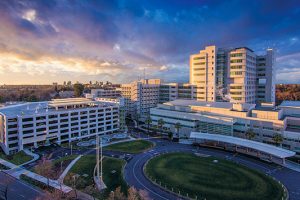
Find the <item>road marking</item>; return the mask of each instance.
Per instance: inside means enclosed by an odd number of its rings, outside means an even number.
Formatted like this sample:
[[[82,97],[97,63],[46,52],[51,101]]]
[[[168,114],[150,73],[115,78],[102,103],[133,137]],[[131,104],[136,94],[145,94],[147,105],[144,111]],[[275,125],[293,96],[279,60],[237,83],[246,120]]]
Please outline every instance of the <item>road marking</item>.
[[[135,172],[134,168],[135,169],[137,164],[142,158],[146,157],[146,155],[142,157],[135,162],[133,169],[133,174],[136,180],[145,188],[150,192],[151,192],[156,195],[163,199],[168,200],[170,200],[166,198],[153,191],[144,185],[137,177],[135,173]],[[152,184],[156,187],[158,186],[156,186],[152,183],[150,184]]]

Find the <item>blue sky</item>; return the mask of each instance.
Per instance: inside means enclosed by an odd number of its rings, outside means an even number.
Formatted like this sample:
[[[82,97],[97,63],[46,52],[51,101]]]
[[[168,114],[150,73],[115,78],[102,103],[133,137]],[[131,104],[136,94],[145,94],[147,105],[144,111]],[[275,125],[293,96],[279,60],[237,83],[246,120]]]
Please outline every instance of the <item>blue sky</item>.
[[[0,84],[43,84],[67,80],[84,82],[93,81],[112,81],[118,83],[130,82],[142,76],[145,68],[147,78],[161,78],[168,81],[188,82],[189,66],[189,55],[197,52],[207,45],[216,45],[220,47],[226,47],[247,46],[261,54],[269,47],[276,49],[277,61],[276,67],[278,83],[300,83],[300,1],[278,1],[274,0],[252,1],[241,0],[229,1],[186,1],[126,0],[82,1],[70,0],[25,1],[3,0],[0,3]]]

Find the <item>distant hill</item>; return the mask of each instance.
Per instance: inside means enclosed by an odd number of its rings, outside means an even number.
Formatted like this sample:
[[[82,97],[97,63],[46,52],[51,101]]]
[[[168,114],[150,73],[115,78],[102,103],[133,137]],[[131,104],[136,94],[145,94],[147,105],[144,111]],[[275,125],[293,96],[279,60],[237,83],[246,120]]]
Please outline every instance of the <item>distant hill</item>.
[[[276,104],[280,104],[282,101],[287,100],[296,101],[300,101],[300,84],[277,84],[276,87]]]

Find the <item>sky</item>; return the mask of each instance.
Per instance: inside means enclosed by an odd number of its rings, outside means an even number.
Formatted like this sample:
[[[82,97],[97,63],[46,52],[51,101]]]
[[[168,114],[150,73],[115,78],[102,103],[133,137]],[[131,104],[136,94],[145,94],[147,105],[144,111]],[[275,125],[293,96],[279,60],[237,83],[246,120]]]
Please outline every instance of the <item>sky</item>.
[[[291,0],[286,1],[268,0],[234,0],[230,1],[198,0],[97,0],[92,1],[84,0],[28,0],[0,0],[0,84],[48,84],[54,82],[62,83],[69,80],[73,82],[106,81],[117,83],[124,83],[144,77],[144,70],[146,78],[160,78],[167,82],[189,82],[189,55],[197,53],[207,45],[216,45],[220,47],[232,47],[247,46],[262,55],[267,48],[274,48],[276,52],[276,75],[277,83],[300,83],[300,2]]]

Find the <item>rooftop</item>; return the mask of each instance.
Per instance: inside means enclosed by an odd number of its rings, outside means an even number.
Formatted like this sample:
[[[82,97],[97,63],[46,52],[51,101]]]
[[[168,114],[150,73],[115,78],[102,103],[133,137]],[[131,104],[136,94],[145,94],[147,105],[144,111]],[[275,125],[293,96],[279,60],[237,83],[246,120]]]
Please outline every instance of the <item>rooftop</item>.
[[[57,110],[54,108],[59,107],[72,106],[81,105],[85,105],[86,107],[93,106],[105,107],[113,105],[113,103],[98,101],[92,101],[88,99],[82,98],[68,98],[64,99],[55,99],[51,101],[37,102],[29,102],[21,104],[13,105],[0,108],[0,112],[8,117],[14,117],[24,115],[30,115],[41,114],[51,112],[57,112],[64,111],[67,109],[59,109]],[[79,109],[85,107],[78,107],[74,108],[68,108],[68,110],[74,110]]]
[[[281,148],[271,145],[263,143],[236,137],[223,135],[218,134],[214,134],[195,132],[191,132],[190,138],[195,139],[205,139],[214,141],[218,141],[237,145],[257,150],[261,152],[266,152],[264,153],[270,154],[277,157],[282,158],[290,157],[295,155],[295,152]]]
[[[293,107],[300,108],[300,101],[284,101],[278,106],[281,107]]]
[[[273,112],[278,112],[280,109],[272,107],[268,107],[258,106],[257,108],[256,106],[254,110],[264,111]]]
[[[188,100],[178,99],[176,100],[164,103],[164,105],[175,106],[187,106],[185,107],[194,106],[211,107],[217,108],[232,109],[234,103],[226,102],[208,102],[193,100]],[[254,106],[254,104],[248,104],[246,103],[242,105],[246,108],[248,108]]]

